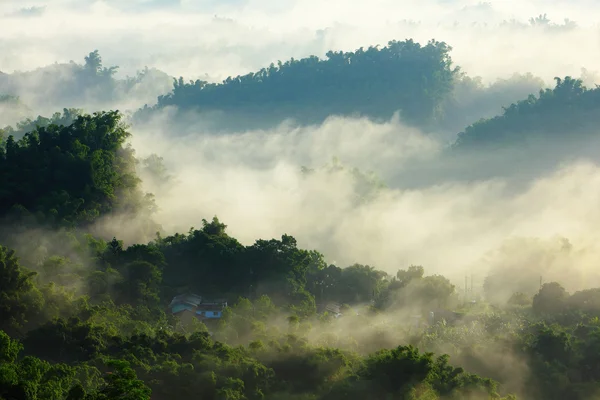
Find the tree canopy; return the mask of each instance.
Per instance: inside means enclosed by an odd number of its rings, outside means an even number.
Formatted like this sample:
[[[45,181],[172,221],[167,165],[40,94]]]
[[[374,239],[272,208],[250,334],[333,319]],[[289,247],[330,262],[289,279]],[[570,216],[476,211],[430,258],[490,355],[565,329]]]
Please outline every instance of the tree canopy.
[[[598,112],[600,105],[600,88],[587,89],[581,80],[567,76],[563,79],[557,77],[555,88],[540,90],[539,96],[529,95],[527,99],[516,102],[504,108],[502,115],[487,119],[481,120],[469,126],[459,134],[454,146],[458,149],[483,148],[497,148],[513,144],[525,144],[533,142],[540,143],[540,140],[558,140],[564,143],[568,140],[575,140],[579,137],[592,134],[599,121]]]
[[[147,206],[138,186],[139,180],[135,174],[133,150],[124,144],[130,135],[123,123],[121,114],[116,111],[80,115],[67,110],[62,116],[58,114],[50,121],[43,121],[17,141],[11,131],[0,147],[0,168],[3,172],[0,176],[0,217],[21,219],[30,217],[37,222],[44,222],[59,226],[82,226],[92,223],[104,214],[122,212],[137,212]],[[21,125],[18,129],[25,129],[36,123],[32,121]]]
[[[491,270],[479,296],[420,265],[384,270],[357,260],[350,265],[333,265],[318,251],[304,248],[286,231],[276,238],[257,238],[252,244],[241,244],[217,216],[201,220],[201,227],[168,234],[155,230],[152,240],[124,241],[125,225],[142,219],[141,230],[158,226],[150,218],[155,207],[152,195],[141,191],[136,164],[159,186],[173,179],[157,154],[139,161],[127,141],[131,135],[118,110],[87,114],[80,109],[67,109],[48,118],[39,117],[0,131],[0,400],[62,399],[67,400],[150,400],[197,398],[213,400],[462,399],[479,400],[500,399],[589,400],[600,392],[600,287],[569,292],[560,282],[538,283],[532,268],[515,278],[522,265]],[[449,96],[458,81],[466,91],[480,87],[453,68],[446,43],[433,41],[424,46],[409,40],[352,52],[329,52],[325,61],[315,57],[290,61],[216,84],[176,81],[173,93],[160,98],[158,108],[174,105],[183,109],[241,109],[258,112],[297,110],[315,119],[335,113],[386,117],[399,109],[411,123],[426,125],[444,116]],[[568,129],[586,131],[597,123],[597,89],[585,89],[580,79],[557,79],[556,87],[505,108],[503,115],[470,125],[455,144],[461,148],[523,141],[535,134],[559,136]],[[84,66],[75,66],[76,76],[91,87],[112,87],[117,67],[104,67],[98,51],[88,54]],[[350,172],[356,179],[362,205],[383,186],[374,176],[346,170],[336,161],[325,170]],[[200,296],[213,315],[173,311],[170,303],[177,295]],[[93,230],[98,223],[116,216],[133,218],[100,234]],[[0,98],[0,103],[18,101],[10,96]],[[548,24],[544,16],[530,23]]]
[[[319,121],[333,114],[347,115],[359,114],[377,118],[390,118],[395,111],[401,111],[404,118],[408,121],[421,124],[429,122],[434,118],[442,101],[451,90],[458,68],[454,67],[449,53],[452,48],[445,43],[431,40],[424,46],[410,39],[403,41],[390,41],[385,47],[371,46],[367,49],[361,48],[353,52],[329,51],[324,59],[313,56],[297,60],[291,59],[246,75],[228,78],[221,83],[210,83],[200,80],[185,82],[183,78],[175,79],[173,91],[169,94],[159,97],[157,107],[176,106],[182,109],[244,111],[265,115],[274,113],[286,116],[296,116],[305,121]]]

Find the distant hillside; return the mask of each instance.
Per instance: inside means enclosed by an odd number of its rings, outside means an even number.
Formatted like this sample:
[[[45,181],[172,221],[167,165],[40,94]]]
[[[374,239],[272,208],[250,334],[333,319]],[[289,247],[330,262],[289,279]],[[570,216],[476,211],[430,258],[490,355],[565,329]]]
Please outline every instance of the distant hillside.
[[[325,60],[315,56],[271,65],[255,73],[229,78],[221,83],[210,83],[200,80],[185,82],[183,78],[176,79],[171,93],[159,97],[156,106],[142,108],[135,115],[135,123],[148,124],[155,112],[168,107],[174,107],[181,112],[196,111],[201,119],[176,118],[180,123],[176,131],[183,133],[194,133],[201,127],[203,131],[220,132],[232,132],[250,129],[269,129],[290,118],[301,124],[319,123],[331,115],[364,116],[380,121],[389,119],[395,112],[400,111],[403,121],[431,131],[441,131],[448,135],[452,135],[477,119],[495,116],[502,111],[502,107],[541,89],[545,85],[542,80],[530,74],[515,74],[508,78],[484,84],[480,77],[469,77],[452,64],[450,55],[451,47],[442,42],[431,41],[424,46],[409,40],[403,42],[391,41],[386,47],[370,46],[367,50],[359,49],[354,52],[327,52]]]
[[[218,85],[198,80],[187,83],[181,78],[176,81],[172,93],[159,97],[157,107],[176,106],[184,110],[219,111],[256,113],[271,116],[275,115],[290,116],[309,122],[316,122],[332,114],[345,115],[358,114],[378,118],[388,118],[399,109],[408,121],[423,124],[433,119],[441,103],[452,90],[454,79],[458,72],[458,68],[453,67],[450,54],[451,47],[442,42],[432,41],[423,46],[411,40],[401,41],[390,41],[386,47],[372,46],[365,50],[361,48],[353,52],[328,52],[325,60],[314,56],[297,60],[293,59],[243,76],[230,77]]]
[[[589,134],[596,133],[600,122],[600,88],[589,89],[584,86],[581,80],[567,77],[563,79],[556,78],[556,86],[552,89],[541,90],[538,97],[531,95],[526,99],[512,104],[504,108],[502,114],[493,118],[481,120],[471,125],[459,134],[453,147],[461,149],[480,147],[491,148],[514,144],[521,144],[543,140],[572,139],[584,137]]]
[[[465,127],[482,118],[491,118],[502,113],[503,107],[540,90],[546,86],[542,79],[531,74],[513,74],[509,79],[498,79],[493,83],[484,84],[481,78],[464,75],[455,80],[453,91],[442,104],[441,111],[435,124],[449,133],[449,140],[455,139],[456,132],[462,131]]]
[[[65,63],[57,63],[29,71],[0,74],[0,94],[8,94],[19,97],[26,104],[38,113],[49,113],[61,108],[84,108],[94,110],[108,108],[132,108],[136,109],[145,102],[152,101],[170,88],[172,78],[162,71],[147,68],[138,72],[134,77],[117,78],[116,74],[119,67],[115,66],[105,67],[101,56],[97,50],[86,55],[83,65],[75,62]]]

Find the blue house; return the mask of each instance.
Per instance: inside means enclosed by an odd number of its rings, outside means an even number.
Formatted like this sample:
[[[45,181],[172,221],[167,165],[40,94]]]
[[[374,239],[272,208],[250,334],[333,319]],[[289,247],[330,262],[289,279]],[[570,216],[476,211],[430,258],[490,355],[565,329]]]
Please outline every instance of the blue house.
[[[224,303],[202,303],[198,305],[195,311],[196,317],[202,320],[207,319],[217,319],[222,317],[222,313],[223,309],[227,306],[226,302]]]
[[[213,321],[221,318],[224,308],[227,307],[227,301],[223,300],[219,300],[207,301],[201,296],[193,294],[183,294],[173,298],[173,299],[169,305],[169,309],[172,314],[184,319],[187,319],[193,317],[203,322]]]

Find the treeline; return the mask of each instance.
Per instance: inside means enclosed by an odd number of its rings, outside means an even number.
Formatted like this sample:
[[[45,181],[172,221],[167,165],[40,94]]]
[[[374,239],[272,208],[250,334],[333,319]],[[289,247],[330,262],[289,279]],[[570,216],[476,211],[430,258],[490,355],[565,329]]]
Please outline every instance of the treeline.
[[[102,112],[91,115],[80,115],[76,117],[68,111],[62,117],[58,115],[46,126],[41,124],[18,140],[12,135],[17,132],[10,130],[0,131],[0,171],[0,218],[17,219],[24,223],[48,223],[56,227],[89,225],[102,216],[111,213],[138,213],[151,207],[151,200],[139,191],[139,180],[135,174],[133,150],[123,144],[130,134],[121,122],[122,116],[117,112]],[[30,127],[31,121],[19,127],[17,131]],[[58,125],[52,122],[72,122],[68,125]],[[8,137],[2,138],[7,133]]]
[[[10,135],[2,139],[0,154],[3,226],[0,253],[0,399],[155,399],[198,396],[210,399],[433,399],[490,399],[513,392],[526,399],[587,399],[600,389],[597,350],[600,327],[600,296],[597,289],[568,294],[558,283],[545,284],[535,296],[515,292],[507,303],[491,305],[483,299],[462,296],[447,278],[438,275],[426,276],[423,266],[411,266],[392,275],[368,265],[357,264],[344,268],[328,264],[319,252],[301,249],[290,235],[245,246],[226,233],[226,226],[216,217],[185,234],[159,235],[147,243],[125,246],[120,239],[103,239],[87,233],[94,223],[111,214],[125,212],[132,216],[148,217],[149,208],[134,171],[135,157],[125,141],[130,136],[117,111],[92,114],[59,115],[72,121],[68,127],[49,123],[24,134],[18,141]],[[171,315],[167,306],[174,295],[193,291],[207,297],[226,297],[230,302],[218,324],[209,329],[197,320],[187,323]],[[331,302],[342,304],[340,319],[316,307]],[[159,159],[153,159],[153,169],[164,175]]]
[[[329,51],[324,59],[315,56],[273,64],[256,72],[228,78],[221,83],[210,83],[200,80],[185,82],[183,78],[175,79],[172,92],[158,97],[156,106],[141,108],[133,117],[135,123],[147,123],[154,112],[173,105],[181,111],[200,110],[201,120],[210,130],[264,128],[290,117],[303,124],[321,122],[330,115],[365,116],[378,120],[386,119],[399,110],[404,121],[428,130],[460,131],[454,147],[464,149],[476,147],[502,147],[506,144],[536,142],[551,135],[553,139],[577,139],[591,133],[597,123],[598,88],[585,88],[582,81],[571,77],[557,78],[555,87],[542,89],[543,82],[530,74],[518,75],[485,86],[480,79],[467,76],[454,66],[450,54],[452,48],[443,42],[430,41],[425,46],[410,40],[389,42],[385,47],[373,46],[351,52]],[[61,65],[49,67],[48,88],[24,90],[41,95],[45,89],[56,91],[42,96],[47,101],[62,103],[67,107],[77,104],[104,104],[119,102],[127,97],[153,99],[154,83],[164,91],[169,87],[156,83],[167,78],[150,70],[141,71],[136,77],[121,79],[114,78],[118,66],[105,67],[97,50],[85,57],[85,64],[68,64],[70,81],[61,81],[62,72],[55,75],[49,70],[67,68]],[[24,109],[23,87],[17,77],[36,76],[34,72],[0,76],[0,103],[12,111],[18,106]],[[22,132],[33,130],[41,117],[16,130]],[[536,24],[547,25],[544,15],[535,19]]]
[[[30,399],[44,397],[75,399],[111,399],[126,395],[133,399],[162,398],[169,396],[200,395],[208,399],[311,398],[336,399],[365,397],[424,398],[451,397],[496,398],[497,384],[450,365],[447,356],[437,357],[430,353],[422,353],[409,345],[362,355],[377,346],[362,346],[353,351],[315,344],[307,340],[305,333],[311,323],[328,325],[333,322],[327,314],[317,317],[312,290],[356,305],[369,299],[373,288],[386,287],[385,274],[370,267],[357,265],[344,269],[318,266],[318,253],[297,249],[293,238],[285,235],[282,240],[260,241],[245,249],[225,234],[223,225],[215,219],[200,231],[161,239],[148,245],[134,245],[124,249],[118,240],[105,241],[69,233],[61,234],[62,251],[72,256],[54,255],[41,259],[41,264],[23,267],[13,251],[0,247],[0,310],[3,316],[0,329],[11,336],[0,333],[0,351],[6,364],[0,371],[0,395],[8,399]],[[231,294],[234,290],[257,289],[228,308],[211,338],[201,323],[186,325],[164,311],[170,299],[171,284],[183,285],[188,288],[218,291],[220,284]],[[396,289],[422,277],[422,268],[398,273]],[[233,261],[242,256],[249,271],[245,271]],[[24,260],[34,256],[24,252]]]
[[[83,114],[83,110],[79,109],[72,108],[68,109],[63,109],[63,111],[54,113],[51,117],[46,117],[39,115],[36,119],[28,118],[24,118],[15,124],[15,126],[8,125],[3,128],[0,128],[0,134],[3,138],[7,138],[12,135],[14,139],[21,139],[26,134],[34,131],[39,128],[46,128],[51,125],[62,126],[68,126],[72,124],[77,117]]]
[[[212,340],[206,332],[198,332],[188,335],[156,330],[151,334],[139,333],[128,336],[113,336],[101,326],[92,326],[75,318],[43,327],[25,340],[26,348],[0,331],[0,352],[3,364],[0,370],[0,397],[8,399],[54,398],[59,399],[162,399],[185,396],[199,396],[204,399],[362,399],[367,396],[375,398],[471,398],[500,398],[495,392],[496,386],[492,381],[469,374],[448,364],[448,356],[435,357],[430,353],[419,353],[413,346],[401,346],[365,357],[331,348],[314,347],[292,334],[270,341],[268,346],[257,340],[248,347],[232,347]],[[31,356],[36,351],[41,357]]]
[[[443,42],[430,41],[424,46],[411,40],[401,41],[391,41],[384,47],[372,46],[365,50],[361,48],[353,52],[329,51],[324,59],[315,56],[273,64],[254,73],[228,78],[221,83],[210,83],[200,80],[185,82],[182,77],[175,81],[172,93],[159,97],[157,107],[176,106],[181,109],[236,111],[249,111],[264,115],[275,113],[304,120],[321,120],[332,114],[343,115],[359,114],[377,118],[390,118],[394,112],[401,110],[403,117],[412,122],[425,123],[435,116],[438,106],[452,89],[453,81],[459,70],[453,66],[449,53],[452,48]]]
[[[459,149],[482,148],[498,148],[513,144],[539,143],[543,140],[557,141],[562,144],[584,137],[594,135],[596,127],[600,121],[598,111],[600,107],[600,88],[589,89],[585,87],[581,80],[570,77],[563,78],[556,78],[556,86],[552,89],[540,90],[538,97],[531,95],[526,99],[516,102],[504,108],[502,115],[487,119],[483,119],[469,126],[459,134],[454,146]]]
[[[516,292],[506,305],[490,306],[483,302],[469,306],[444,276],[426,276],[423,268],[415,265],[392,276],[371,266],[356,264],[346,268],[328,265],[320,253],[301,249],[290,235],[245,246],[227,234],[225,225],[216,218],[185,234],[158,236],[152,242],[125,247],[119,239],[103,240],[84,233],[91,222],[123,208],[134,211],[142,198],[132,166],[135,160],[124,144],[128,134],[117,113],[78,114],[63,113],[50,120],[73,120],[67,127],[46,121],[17,141],[8,135],[2,142],[3,179],[15,186],[3,192],[4,241],[19,249],[19,256],[4,246],[0,252],[0,303],[2,335],[0,397],[22,399],[41,397],[77,399],[113,398],[127,394],[136,399],[199,395],[214,399],[295,398],[473,398],[497,397],[497,391],[520,393],[524,398],[583,399],[598,388],[593,351],[600,313],[597,289],[569,295],[557,284],[546,284],[534,298]],[[165,307],[173,296],[187,291],[232,299],[212,337],[202,323],[188,326],[169,315]],[[493,363],[498,352],[526,362],[530,371],[519,386],[509,371]],[[452,355],[452,359],[478,374],[491,377],[503,386],[448,365],[448,358],[420,352],[413,347]],[[340,303],[343,317],[336,320],[330,315],[317,313],[317,304]],[[432,310],[445,318],[423,324]],[[81,175],[71,185],[64,176],[73,171]],[[65,199],[80,203],[79,207],[64,207]],[[55,192],[63,193],[62,200],[53,200]],[[154,168],[164,175],[157,158]],[[38,234],[29,229],[47,229]]]
[[[353,52],[329,51],[324,58],[312,56],[298,60],[293,58],[285,62],[280,61],[256,72],[229,78],[220,83],[210,83],[200,80],[186,82],[182,77],[175,79],[172,92],[161,96],[154,107],[145,106],[134,114],[134,122],[144,124],[156,111],[169,107],[176,107],[185,122],[186,110],[198,112],[203,125],[212,131],[234,131],[272,127],[285,120],[291,118],[300,124],[319,123],[331,115],[362,116],[377,120],[389,119],[395,112],[400,112],[403,121],[428,130],[441,130],[454,133],[478,118],[489,118],[501,111],[501,107],[537,91],[544,86],[543,82],[530,74],[516,75],[484,85],[480,78],[467,76],[454,66],[450,54],[452,48],[443,42],[429,41],[425,46],[410,40],[389,42],[387,46],[371,46],[367,49],[360,48]],[[185,123],[177,129],[185,131]]]
[[[113,108],[134,109],[146,102],[133,116],[134,123],[145,124],[158,111],[173,105],[181,112],[173,123],[184,121],[176,130],[186,132],[185,111],[199,111],[201,125],[212,131],[234,131],[272,127],[289,117],[301,124],[320,123],[330,115],[364,116],[377,120],[389,119],[395,112],[400,112],[404,121],[427,130],[440,130],[453,133],[480,118],[489,118],[501,112],[501,108],[540,89],[544,82],[530,74],[517,75],[484,85],[479,78],[467,76],[454,66],[450,54],[452,48],[445,43],[432,40],[423,46],[411,40],[391,41],[385,47],[373,46],[351,52],[329,51],[324,58],[312,56],[298,60],[293,58],[245,75],[230,77],[218,84],[199,80],[187,82],[181,77],[173,81],[172,91],[167,94],[172,79],[160,71],[146,68],[133,77],[115,78],[117,66],[105,67],[98,51],[90,52],[83,63],[56,64],[33,71],[0,75],[0,104],[10,105],[13,111],[18,103],[21,115],[33,116],[25,104],[35,109],[54,109],[57,104],[64,108]],[[14,123],[13,119],[3,116],[9,120],[0,126]]]
[[[278,304],[265,294],[236,301],[227,309],[212,339],[202,324],[187,327],[164,311],[170,297],[160,293],[169,289],[162,277],[168,274],[178,263],[169,266],[159,245],[135,245],[123,250],[117,241],[102,241],[86,236],[87,244],[68,250],[75,258],[79,247],[82,260],[90,252],[94,256],[83,265],[61,256],[48,257],[34,272],[22,266],[11,251],[3,247],[0,252],[2,329],[25,346],[20,358],[15,358],[20,345],[9,338],[2,339],[2,354],[14,354],[5,370],[4,395],[26,389],[40,396],[53,389],[59,398],[95,398],[105,391],[125,391],[137,386],[142,396],[147,385],[155,397],[201,393],[208,398],[364,398],[368,393],[395,398],[465,398],[493,398],[498,385],[449,366],[447,357],[438,358],[429,353],[418,353],[414,346],[431,351],[451,352],[452,357],[470,370],[491,377],[529,399],[587,399],[600,386],[595,370],[598,360],[595,348],[600,327],[600,296],[597,289],[579,292],[571,296],[557,283],[546,283],[533,298],[516,292],[504,307],[491,308],[483,303],[464,307],[455,320],[450,316],[429,327],[411,330],[413,306],[419,304],[421,310],[437,309],[426,301],[435,299],[441,285],[450,294],[454,289],[441,277],[424,277],[421,266],[399,271],[393,279],[371,268],[355,266],[339,271],[333,266],[319,270],[327,279],[307,279],[308,294]],[[336,321],[326,314],[318,315],[303,303],[314,290],[316,298],[321,288],[310,283],[338,283],[353,309],[365,300],[352,295],[380,286],[378,301],[355,315],[351,308],[344,309],[345,316]],[[513,383],[514,373],[503,363],[519,361],[529,365],[521,387]],[[336,276],[336,272],[358,277],[353,288],[341,284],[349,279]],[[211,243],[196,246],[196,252],[214,260],[204,249],[218,247]],[[215,221],[196,234],[215,235]],[[439,297],[444,308],[461,301]],[[279,300],[286,291],[274,291],[273,298]],[[67,397],[75,393],[87,393],[88,397]],[[122,376],[117,383],[110,380],[112,375]],[[190,274],[188,280],[195,283],[198,275]],[[508,359],[497,359],[503,353]]]
[[[313,398],[330,399],[376,397],[415,398],[444,396],[483,398],[496,397],[496,383],[449,365],[448,358],[420,352],[408,345],[379,351],[368,356],[345,350],[313,345],[302,336],[303,325],[316,317],[315,298],[321,301],[334,300],[353,304],[368,303],[395,280],[386,279],[387,274],[368,266],[356,265],[343,269],[325,263],[320,253],[299,249],[294,238],[285,234],[280,240],[258,240],[253,246],[244,246],[225,233],[225,226],[216,218],[203,222],[203,228],[126,247],[117,239],[106,241],[82,232],[101,217],[122,210],[136,212],[140,196],[137,179],[132,171],[133,156],[124,143],[129,135],[116,112],[75,115],[71,124],[40,126],[16,141],[11,135],[1,140],[0,165],[3,172],[1,214],[5,231],[2,239],[20,250],[18,254],[6,247],[0,247],[0,359],[0,397],[6,399],[140,399],[194,396],[210,399]],[[202,323],[189,327],[164,311],[172,295],[188,290],[208,295],[226,295],[239,300],[227,310],[212,339]],[[265,328],[282,316],[285,322],[277,335]],[[242,347],[230,347],[225,342],[248,344]],[[402,285],[406,284],[403,273],[398,275]],[[252,318],[247,311],[248,303],[252,308]]]

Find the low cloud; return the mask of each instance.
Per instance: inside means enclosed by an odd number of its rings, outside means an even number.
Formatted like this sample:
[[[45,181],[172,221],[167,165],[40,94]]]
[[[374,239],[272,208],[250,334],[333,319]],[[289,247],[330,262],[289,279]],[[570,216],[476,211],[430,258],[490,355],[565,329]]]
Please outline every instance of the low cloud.
[[[214,135],[207,131],[199,131],[194,135],[173,138],[167,120],[154,119],[146,127],[135,126],[133,144],[141,158],[154,152],[163,157],[168,170],[176,178],[168,189],[145,188],[155,193],[159,211],[157,218],[167,232],[185,231],[216,215],[228,225],[228,232],[247,245],[259,238],[279,237],[283,232],[295,236],[301,246],[323,251],[329,260],[343,266],[358,262],[372,265],[391,273],[412,264],[424,265],[428,273],[441,273],[460,283],[465,273],[474,274],[479,288],[490,270],[505,267],[531,269],[533,277],[543,273],[550,280],[559,280],[574,289],[598,286],[600,277],[593,273],[593,259],[598,255],[596,226],[600,221],[600,167],[590,159],[575,159],[567,164],[549,165],[523,181],[517,172],[495,176],[491,166],[486,179],[461,178],[461,170],[468,177],[469,169],[485,169],[485,162],[471,163],[467,160],[448,177],[449,162],[442,155],[443,145],[432,138],[404,125],[396,118],[384,124],[377,124],[364,119],[331,118],[322,125],[299,128],[285,124],[271,131],[248,131],[230,135]],[[567,238],[574,250],[559,262],[550,260],[562,238]],[[307,175],[301,171],[302,165],[316,170]],[[387,182],[388,188],[378,187],[378,179]],[[538,254],[529,266],[529,252]]]
[[[361,46],[385,45],[389,40],[411,38],[422,42],[433,38],[447,42],[454,47],[453,59],[471,75],[481,75],[487,82],[518,72],[531,72],[548,81],[557,75],[577,75],[582,67],[593,69],[598,63],[598,30],[593,17],[599,5],[582,0],[565,5],[538,1],[515,2],[509,1],[484,3],[472,0],[444,2],[434,0],[397,2],[386,0],[353,2],[351,6],[340,0],[326,2],[257,0],[216,2],[212,1],[78,1],[66,0],[19,2],[12,0],[0,4],[0,23],[3,27],[3,38],[0,42],[0,71],[27,70],[57,62],[67,62],[97,48],[105,57],[121,67],[123,74],[131,74],[147,65],[164,71],[171,75],[205,79],[205,74],[218,81],[230,76],[256,70],[272,62],[311,55],[324,56],[328,50],[353,50]],[[531,24],[529,19],[545,14],[550,23],[543,18]]]

